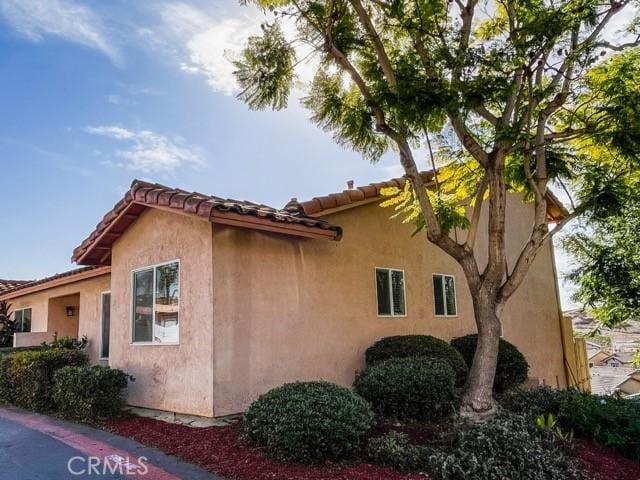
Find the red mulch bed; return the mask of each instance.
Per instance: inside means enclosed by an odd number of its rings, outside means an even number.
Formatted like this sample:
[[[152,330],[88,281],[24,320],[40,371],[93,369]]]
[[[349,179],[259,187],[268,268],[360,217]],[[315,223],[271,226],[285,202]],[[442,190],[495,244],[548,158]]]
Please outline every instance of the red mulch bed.
[[[386,468],[367,464],[353,464],[343,463],[312,466],[283,463],[268,458],[258,449],[249,446],[240,439],[241,427],[239,423],[224,427],[196,428],[180,425],[170,424],[153,419],[135,416],[107,421],[107,428],[117,434],[134,439],[139,442],[198,465],[221,476],[235,480],[424,480],[423,476],[402,474]]]
[[[624,457],[607,447],[590,441],[580,439],[576,441],[576,454],[579,460],[586,470],[597,480],[640,480],[640,463]]]
[[[313,466],[283,463],[266,457],[262,451],[246,444],[241,437],[241,427],[240,422],[224,427],[196,428],[168,423],[144,417],[129,416],[108,421],[106,426],[111,431],[203,467],[208,470],[224,477],[235,480],[424,480],[424,476],[404,474],[379,466],[367,464],[333,463]],[[640,480],[640,463],[624,457],[609,448],[580,438],[576,443],[576,456],[593,480]],[[381,435],[391,430],[400,431],[407,434],[413,443],[427,444],[438,428],[426,429],[422,426],[393,426],[385,425],[377,428],[374,434]]]

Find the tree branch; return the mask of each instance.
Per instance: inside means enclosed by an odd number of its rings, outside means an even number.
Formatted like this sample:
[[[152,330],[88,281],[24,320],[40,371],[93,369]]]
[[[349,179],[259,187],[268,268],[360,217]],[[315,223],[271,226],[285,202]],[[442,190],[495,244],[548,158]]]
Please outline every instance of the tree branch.
[[[390,61],[380,37],[373,24],[369,15],[360,0],[349,0],[356,11],[361,23],[372,40],[380,64],[391,91],[397,94],[397,80]]]

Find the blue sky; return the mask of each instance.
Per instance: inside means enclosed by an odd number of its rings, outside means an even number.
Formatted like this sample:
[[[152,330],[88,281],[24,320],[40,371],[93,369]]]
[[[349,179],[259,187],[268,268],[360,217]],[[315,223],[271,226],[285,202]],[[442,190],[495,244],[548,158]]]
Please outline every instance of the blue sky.
[[[282,206],[293,196],[302,199],[343,189],[349,178],[360,184],[391,178],[401,172],[393,155],[373,166],[350,151],[337,147],[330,136],[313,125],[295,99],[284,112],[252,112],[233,96],[236,90],[229,59],[239,51],[244,40],[258,28],[263,14],[231,0],[178,2],[118,0],[100,1],[55,0],[1,0],[0,7],[0,159],[3,174],[0,192],[3,234],[0,238],[0,278],[36,278],[73,268],[69,259],[72,251],[137,178],[228,197]],[[566,259],[561,257],[558,264],[565,270]]]

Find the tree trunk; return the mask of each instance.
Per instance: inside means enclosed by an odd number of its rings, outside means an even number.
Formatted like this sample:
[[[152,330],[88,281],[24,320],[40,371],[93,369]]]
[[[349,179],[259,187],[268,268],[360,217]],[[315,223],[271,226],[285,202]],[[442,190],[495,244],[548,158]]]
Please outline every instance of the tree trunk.
[[[480,419],[495,414],[496,405],[493,395],[493,385],[497,363],[499,343],[501,328],[499,317],[499,305],[486,294],[474,295],[474,313],[478,331],[477,347],[474,356],[462,399],[461,414],[466,417],[474,419]]]

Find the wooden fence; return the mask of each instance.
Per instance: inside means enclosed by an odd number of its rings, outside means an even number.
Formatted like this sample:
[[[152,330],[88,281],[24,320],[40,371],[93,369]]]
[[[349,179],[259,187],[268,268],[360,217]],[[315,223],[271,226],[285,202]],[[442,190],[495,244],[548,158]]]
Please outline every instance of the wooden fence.
[[[586,342],[584,338],[573,338],[573,332],[571,318],[567,317],[562,317],[562,333],[564,356],[564,362],[568,385],[570,387],[575,387],[582,391],[587,392],[591,392],[591,385]]]

